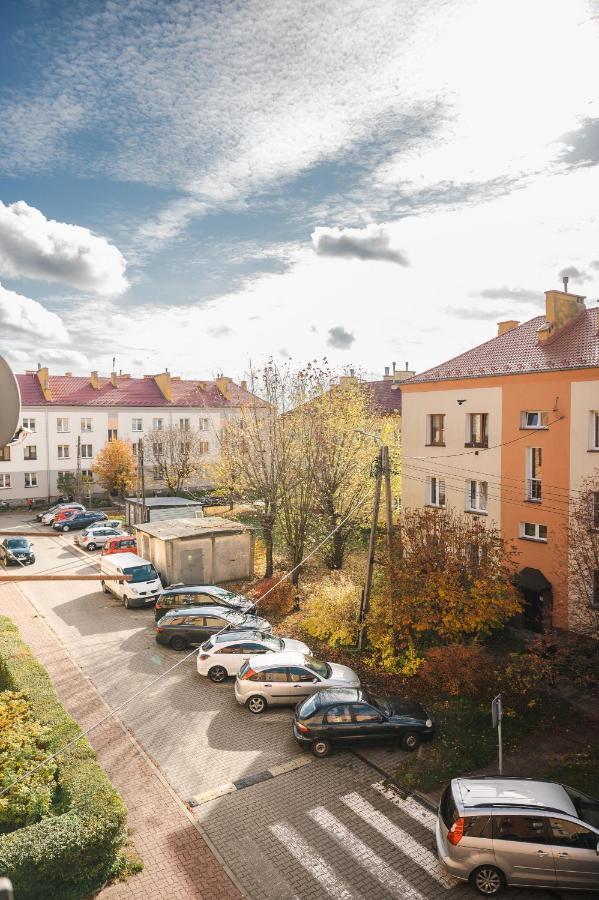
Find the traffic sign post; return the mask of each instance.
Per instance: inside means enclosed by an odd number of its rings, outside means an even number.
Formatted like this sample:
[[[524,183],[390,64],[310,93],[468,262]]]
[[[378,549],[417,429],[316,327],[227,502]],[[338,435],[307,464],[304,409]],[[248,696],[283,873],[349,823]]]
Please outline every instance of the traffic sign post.
[[[502,722],[503,710],[501,693],[499,694],[492,700],[492,722],[493,728],[497,728],[498,732],[498,749],[499,775],[502,775],[503,764],[502,741]]]

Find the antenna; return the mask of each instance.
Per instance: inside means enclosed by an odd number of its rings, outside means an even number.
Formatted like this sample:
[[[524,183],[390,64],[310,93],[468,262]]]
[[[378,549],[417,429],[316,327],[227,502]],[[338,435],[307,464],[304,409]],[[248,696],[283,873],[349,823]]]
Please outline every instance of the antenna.
[[[564,293],[568,293],[568,288],[569,276],[565,275],[563,277]]]

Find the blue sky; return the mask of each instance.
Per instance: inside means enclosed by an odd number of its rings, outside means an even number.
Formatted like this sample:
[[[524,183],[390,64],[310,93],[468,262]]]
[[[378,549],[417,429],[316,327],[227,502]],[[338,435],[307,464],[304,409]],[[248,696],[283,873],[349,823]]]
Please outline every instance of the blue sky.
[[[377,373],[394,360],[421,370],[490,337],[501,318],[527,319],[542,311],[543,291],[559,285],[561,270],[571,271],[570,287],[593,301],[599,291],[598,203],[599,95],[594,68],[599,48],[599,3],[573,0],[567,4],[422,0],[229,2],[137,0],[3,0],[0,17],[0,349],[18,370],[46,362],[54,372],[117,368],[139,374],[169,369],[184,376],[207,377],[218,372],[241,378],[250,360],[329,358],[333,365]]]

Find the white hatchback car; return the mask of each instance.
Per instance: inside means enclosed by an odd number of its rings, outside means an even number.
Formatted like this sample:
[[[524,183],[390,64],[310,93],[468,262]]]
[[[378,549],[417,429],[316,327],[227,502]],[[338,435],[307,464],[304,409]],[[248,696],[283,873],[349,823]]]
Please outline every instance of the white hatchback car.
[[[197,661],[197,670],[200,675],[209,677],[214,683],[221,683],[229,676],[235,676],[243,664],[252,656],[288,651],[309,655],[311,654],[310,648],[300,641],[288,638],[282,638],[263,632],[253,631],[227,632],[214,635],[201,645]]]
[[[103,547],[108,539],[125,533],[122,530],[111,523],[105,522],[100,522],[95,525],[88,528],[76,534],[74,540],[77,545],[84,549],[91,551],[95,550],[100,547]]]

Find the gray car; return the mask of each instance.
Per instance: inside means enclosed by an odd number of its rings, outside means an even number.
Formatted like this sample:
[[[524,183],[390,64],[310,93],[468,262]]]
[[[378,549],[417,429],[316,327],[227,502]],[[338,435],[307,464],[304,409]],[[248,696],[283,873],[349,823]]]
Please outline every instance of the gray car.
[[[284,652],[270,653],[266,656],[254,654],[240,669],[235,680],[235,694],[237,701],[255,715],[264,711],[268,705],[294,705],[316,691],[325,688],[356,688],[361,685],[356,673],[348,667],[334,663],[324,662],[304,653]]]
[[[453,779],[442,795],[436,829],[436,840],[439,857],[445,868],[457,878],[470,881],[480,893],[488,897],[494,896],[506,885],[599,892],[599,802],[568,786],[530,779],[484,776]]]

